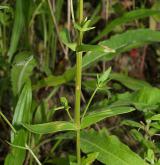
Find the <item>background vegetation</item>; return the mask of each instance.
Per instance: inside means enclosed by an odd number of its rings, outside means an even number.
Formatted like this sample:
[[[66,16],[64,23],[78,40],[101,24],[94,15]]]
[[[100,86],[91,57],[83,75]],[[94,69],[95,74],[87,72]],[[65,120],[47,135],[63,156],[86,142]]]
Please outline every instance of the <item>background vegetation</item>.
[[[68,0],[2,0],[0,3],[0,131],[0,164],[11,165],[32,165],[36,164],[69,165],[88,165],[93,164],[97,165],[101,164],[112,165],[160,165],[160,145],[159,141],[160,133],[160,113],[159,115],[160,103],[159,75],[160,67],[160,50],[159,46],[160,38],[160,4],[159,0]]]

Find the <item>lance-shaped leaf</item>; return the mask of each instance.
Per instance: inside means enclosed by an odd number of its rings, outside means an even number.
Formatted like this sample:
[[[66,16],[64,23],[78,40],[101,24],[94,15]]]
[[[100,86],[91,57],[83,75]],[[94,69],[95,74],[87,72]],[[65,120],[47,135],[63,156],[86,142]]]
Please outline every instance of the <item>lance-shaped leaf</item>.
[[[97,159],[102,163],[108,165],[147,165],[147,163],[135,153],[131,150],[130,150],[128,146],[127,146],[121,142],[120,142],[116,136],[106,136],[106,134],[101,134],[97,132],[92,130],[93,131],[87,131],[86,133],[84,130],[81,134],[81,147],[82,151],[86,153],[97,152],[99,153]]]
[[[160,36],[160,32],[148,29],[139,29],[135,30],[130,30],[121,34],[119,34],[115,35],[108,40],[103,41],[98,44],[105,46],[106,46],[116,51],[116,53],[111,52],[105,53],[107,52],[89,52],[84,56],[83,61],[83,68],[87,68],[91,65],[92,65],[96,62],[103,59],[103,60],[108,61],[112,59],[121,53],[129,50],[133,48],[139,47],[149,43],[156,42],[160,42],[159,38]]]
[[[111,67],[109,67],[106,71],[99,76],[97,76],[97,85],[99,88],[103,87],[106,82],[108,79],[111,71]]]
[[[19,126],[21,122],[24,122],[29,123],[30,121],[30,114],[32,99],[32,95],[31,82],[28,80],[24,86],[19,98],[19,99],[17,103],[14,113],[12,123],[15,126]]]
[[[102,38],[102,37],[106,35],[114,29],[114,27],[119,26],[117,25],[121,25],[125,23],[133,21],[133,20],[142,18],[154,15],[160,15],[159,12],[159,10],[143,9],[139,9],[135,10],[125,13],[123,16],[116,19],[107,24],[107,26],[97,35],[92,42],[92,43],[97,41]]]
[[[159,37],[160,39],[160,33],[159,31],[155,31],[148,29],[138,29],[136,30],[130,30],[121,34],[116,35],[112,37],[106,41],[100,42],[100,45],[106,46],[116,51],[116,53],[110,53],[95,51],[91,51],[87,53],[86,54],[83,58],[83,69],[85,69],[97,62],[103,59],[103,60],[108,61],[112,59],[121,53],[132,49],[133,48],[142,46],[146,44],[147,43],[160,42]],[[35,88],[35,89],[46,86],[55,86],[63,84],[69,81],[73,80],[75,73],[75,66],[66,71],[63,75],[57,76],[50,76],[46,78],[39,81]]]
[[[23,124],[23,125],[26,129],[34,133],[41,134],[45,134],[54,133],[62,131],[67,131],[76,130],[76,128],[74,124],[74,123],[63,121],[55,121],[57,122],[53,122],[41,124],[33,124],[35,125]]]
[[[100,107],[103,109],[99,109],[95,111],[88,113],[83,119],[81,125],[81,129],[85,128],[102,120],[109,117],[115,116],[121,114],[128,113],[133,111],[136,109],[129,107],[116,107],[112,108],[104,107],[105,108]]]

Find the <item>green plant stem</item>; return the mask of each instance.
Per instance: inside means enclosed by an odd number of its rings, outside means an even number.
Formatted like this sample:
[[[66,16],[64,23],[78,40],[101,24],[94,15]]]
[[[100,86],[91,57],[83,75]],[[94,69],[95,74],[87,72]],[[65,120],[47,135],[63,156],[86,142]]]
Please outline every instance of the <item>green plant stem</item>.
[[[81,163],[81,159],[80,144],[80,126],[81,128],[80,123],[80,110],[81,94],[81,86],[82,70],[82,52],[77,52],[76,55],[76,81],[75,98],[76,96],[75,101],[75,122],[77,129],[76,145],[77,157],[77,161],[78,165],[82,164]],[[83,0],[78,0],[79,16],[79,22],[80,24],[83,20]],[[77,41],[77,45],[81,45],[82,43],[83,37],[83,33],[81,32],[79,32],[79,36]]]
[[[69,118],[72,122],[74,121],[69,111],[69,108],[67,108],[66,111]]]
[[[77,53],[76,68],[76,91],[75,106],[75,122],[77,129],[77,137],[76,141],[77,151],[77,159],[78,165],[80,165],[81,160],[80,145],[80,108],[81,92],[81,80],[82,64],[82,53],[80,52],[81,53]]]
[[[61,110],[65,108],[64,106],[62,106],[54,108],[54,112],[55,111]]]
[[[97,87],[96,87],[89,100],[87,105],[81,118],[81,122],[82,121],[91,103],[93,99],[93,97],[94,97],[96,93],[99,88]]]
[[[26,144],[25,146],[26,148],[34,158],[36,161],[38,165],[43,165],[41,163],[34,153],[30,147]]]
[[[1,111],[0,110],[0,115],[4,120],[10,127],[15,134],[16,132],[16,130],[15,129],[9,121]]]
[[[36,161],[38,165],[43,165],[41,163],[32,150],[26,143],[25,146],[26,147],[15,145],[9,142],[6,142],[13,147],[18,148],[24,150],[28,150],[31,155],[33,156]]]

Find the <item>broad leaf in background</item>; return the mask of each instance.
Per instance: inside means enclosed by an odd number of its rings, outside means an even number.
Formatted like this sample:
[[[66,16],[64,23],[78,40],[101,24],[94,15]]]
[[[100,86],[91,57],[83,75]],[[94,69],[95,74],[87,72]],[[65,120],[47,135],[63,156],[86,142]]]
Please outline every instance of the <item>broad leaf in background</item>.
[[[81,148],[84,153],[98,152],[99,154],[97,158],[101,163],[108,165],[147,165],[143,159],[142,159],[135,153],[131,150],[130,150],[128,146],[127,146],[121,142],[120,142],[116,136],[107,136],[104,134],[100,134],[97,132],[93,130],[91,131],[86,131],[88,132],[83,131],[81,134]]]
[[[28,136],[28,132],[27,132],[21,128],[20,127],[20,123],[23,122],[29,123],[30,121],[30,114],[32,99],[32,95],[31,82],[28,80],[25,84],[21,93],[17,104],[15,109],[12,123],[14,127],[18,129],[17,130],[16,134],[12,132],[11,137],[11,143],[13,143],[15,145],[21,146],[25,146],[26,141],[27,143]],[[11,151],[7,156],[5,161],[5,165],[10,165],[11,163],[11,161],[13,165],[22,165],[26,155],[26,151],[18,148],[13,148],[15,147],[11,148]]]
[[[14,60],[13,65],[11,72],[11,77],[12,87],[14,95],[17,95],[20,91],[22,87],[26,81],[30,76],[32,73],[33,68],[36,66],[36,62],[33,56],[30,52],[22,52],[18,54],[17,54]]]
[[[24,21],[25,17],[24,19],[23,7],[24,1],[20,0],[17,0],[16,3],[16,7],[15,18],[13,27],[11,39],[10,43],[9,52],[8,50],[9,61],[11,61],[13,56],[16,51],[17,47],[20,37],[22,31],[24,26],[25,20]]]
[[[121,114],[128,113],[133,111],[136,109],[129,107],[119,107],[109,108],[106,106],[102,107],[101,108],[101,109],[94,110],[93,112],[89,112],[83,119],[81,125],[81,129],[85,128],[102,120],[109,117],[115,116]]]
[[[126,104],[135,106],[136,108],[137,109],[142,111],[151,110],[157,109],[160,105],[160,89],[153,87],[149,87],[145,86],[139,90],[131,93],[128,92],[123,94],[118,94],[117,97],[117,101],[116,101],[111,105],[114,106],[125,103]]]
[[[55,121],[57,122],[53,122],[41,124],[30,125],[28,124],[23,124],[24,127],[28,130],[34,133],[41,134],[46,134],[58,132],[63,131],[75,130],[76,129],[74,123],[63,121]]]
[[[133,101],[136,108],[144,111],[147,110],[155,109],[159,107],[160,103],[160,89],[152,87],[146,88],[148,87],[145,87],[135,93],[133,96]]]
[[[132,90],[136,90],[135,91],[140,89],[146,86],[147,87],[151,87],[151,85],[145,81],[136,79],[134,78],[132,78],[126,75],[119,73],[112,73],[110,76],[111,79],[114,80],[118,81],[119,82],[128,88]]]
[[[159,10],[143,9],[139,9],[135,10],[125,13],[122,17],[115,19],[109,23],[107,25],[93,40],[92,43],[97,41],[108,34],[108,33],[112,31],[116,26],[121,25],[128,22],[134,21],[134,20],[150,16],[156,15],[160,15],[159,12]]]

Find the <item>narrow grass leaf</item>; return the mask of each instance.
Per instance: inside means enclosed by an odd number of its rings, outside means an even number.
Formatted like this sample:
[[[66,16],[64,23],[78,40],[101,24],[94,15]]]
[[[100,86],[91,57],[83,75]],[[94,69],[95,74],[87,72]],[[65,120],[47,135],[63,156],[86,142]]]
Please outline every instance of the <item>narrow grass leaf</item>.
[[[18,44],[20,37],[22,31],[24,26],[25,20],[23,12],[23,5],[24,1],[20,0],[16,0],[16,10],[15,15],[13,28],[12,33],[10,44],[9,51],[8,50],[9,61],[11,61],[13,56],[17,49]]]

